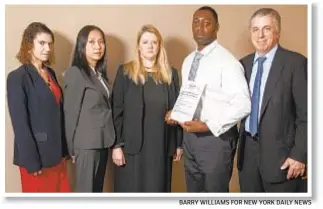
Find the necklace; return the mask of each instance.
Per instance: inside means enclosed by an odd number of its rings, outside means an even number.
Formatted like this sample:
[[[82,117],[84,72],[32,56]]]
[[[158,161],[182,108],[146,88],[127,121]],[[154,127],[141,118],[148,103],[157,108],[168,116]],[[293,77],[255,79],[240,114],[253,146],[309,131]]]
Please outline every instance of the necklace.
[[[145,68],[146,72],[148,77],[153,77],[153,75],[158,71],[154,70]]]

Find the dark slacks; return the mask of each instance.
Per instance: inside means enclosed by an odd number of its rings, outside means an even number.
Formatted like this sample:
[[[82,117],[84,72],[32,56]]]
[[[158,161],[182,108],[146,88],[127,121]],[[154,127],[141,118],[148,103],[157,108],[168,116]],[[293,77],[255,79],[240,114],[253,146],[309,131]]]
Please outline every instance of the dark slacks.
[[[75,151],[76,163],[75,161],[76,173],[76,179],[75,192],[102,192],[103,188],[105,174],[108,157],[108,147],[103,149],[76,149]]]
[[[184,133],[184,140],[183,144],[184,152],[184,163],[187,192],[229,192],[229,184],[232,174],[233,163],[236,146],[236,140],[231,138],[231,139],[215,137],[211,132],[200,134],[188,133]]]
[[[284,182],[272,183],[267,181],[263,179],[259,169],[259,161],[258,163],[259,156],[259,152],[258,141],[246,134],[246,139],[245,143],[242,170],[239,171],[239,175],[240,191],[243,192],[296,192],[302,190],[301,186],[301,178],[291,179],[293,180],[288,180]]]

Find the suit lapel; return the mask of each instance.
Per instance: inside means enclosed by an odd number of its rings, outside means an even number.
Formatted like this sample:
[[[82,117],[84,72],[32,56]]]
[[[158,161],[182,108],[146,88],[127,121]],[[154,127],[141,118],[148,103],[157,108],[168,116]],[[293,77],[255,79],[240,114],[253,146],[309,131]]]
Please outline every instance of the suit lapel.
[[[42,81],[44,82],[41,77],[37,71],[37,69],[31,64],[25,64],[25,70],[28,72],[32,79],[34,83],[36,83]]]
[[[107,88],[109,92],[110,93],[107,92],[105,88],[101,85],[102,88],[101,88],[103,91],[103,93],[107,100],[109,100],[109,96],[111,93],[108,81],[103,77],[102,78],[102,79]]]
[[[35,91],[39,93],[37,94],[41,97],[44,97],[40,95],[42,95],[49,94],[50,96],[53,100],[53,102],[56,102],[54,94],[52,92],[47,84],[39,74],[37,71],[37,69],[31,64],[26,64],[25,67],[25,69],[28,73],[32,79],[33,80],[33,84],[35,88]],[[44,98],[46,98],[45,96]]]
[[[101,82],[96,76],[97,75],[91,74],[91,79],[97,90],[98,90],[105,96],[103,97],[109,98],[108,94],[106,90]],[[107,83],[105,82],[104,82],[105,84]]]
[[[244,68],[245,72],[245,76],[248,84],[248,88],[250,88],[249,86],[251,74],[252,74],[253,62],[255,54],[252,54],[246,58],[242,60],[242,64]],[[240,132],[241,136],[245,134],[243,134],[245,130],[245,121],[247,117],[243,118],[240,124]]]
[[[110,107],[109,97],[108,93],[101,82],[96,76],[97,75],[93,75],[95,74],[91,72],[91,77],[92,83],[95,87],[95,89],[101,93],[106,101],[109,105]],[[108,86],[106,82],[104,80],[103,82],[107,85],[107,89],[108,87]],[[103,78],[102,78],[103,80],[105,79]]]
[[[279,46],[276,53],[271,66],[269,74],[267,80],[263,96],[261,109],[260,116],[260,122],[262,117],[270,99],[273,93],[275,93],[276,89],[275,87],[277,82],[280,78],[282,70],[284,66],[284,55],[281,47]]]
[[[105,89],[102,85],[100,81],[97,79],[92,71],[90,71],[90,77],[87,76],[83,70],[81,70],[82,75],[85,80],[85,86],[101,93],[108,104],[110,108],[110,104],[109,97]]]
[[[89,76],[87,75],[86,74],[83,70],[80,70],[81,73],[84,79],[85,85],[85,87],[91,88],[96,90],[96,87],[93,82],[91,78],[87,77]]]
[[[249,85],[251,74],[252,74],[253,62],[255,54],[252,55],[246,60],[245,65],[245,75],[248,83]]]
[[[97,80],[99,82],[101,89],[102,92],[104,97],[106,100],[109,106],[111,107],[110,103],[111,104],[110,100],[111,102],[111,97],[108,95],[111,95],[111,93],[109,85],[106,79],[102,77],[102,79],[107,88],[109,92],[109,94],[107,91],[101,83],[101,82]]]

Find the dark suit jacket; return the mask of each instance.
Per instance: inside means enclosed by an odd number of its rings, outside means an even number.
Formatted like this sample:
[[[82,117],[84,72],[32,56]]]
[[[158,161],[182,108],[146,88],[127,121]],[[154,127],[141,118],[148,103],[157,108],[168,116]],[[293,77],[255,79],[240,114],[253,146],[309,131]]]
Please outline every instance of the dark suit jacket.
[[[140,152],[143,138],[143,114],[144,108],[143,89],[143,85],[136,85],[125,73],[124,67],[120,65],[115,79],[112,96],[113,115],[116,134],[116,146],[124,145],[124,152],[128,154],[136,154]],[[166,138],[165,140],[167,144],[169,157],[173,155],[177,147],[181,147],[182,145],[183,132],[181,126],[170,126],[165,123],[164,129]],[[172,85],[164,84],[165,100],[167,104],[167,110],[172,109],[179,93],[179,80],[177,71],[172,68]]]
[[[297,160],[306,164],[307,162],[307,58],[300,54],[290,51],[278,46],[270,71],[267,81],[264,93],[260,116],[259,141],[259,165],[262,176],[267,182],[282,182],[286,180],[287,170],[281,170],[280,168],[287,157]],[[245,118],[240,125],[240,144],[238,152],[238,170],[243,169],[243,156],[245,137]],[[244,67],[248,84],[250,79],[255,54],[253,53],[240,60]]]
[[[107,148],[113,145],[115,138],[115,134],[113,124],[111,106],[109,99],[108,93],[98,79],[97,79],[92,71],[90,71],[91,76],[89,78],[85,73],[85,72],[74,66],[66,70],[64,77],[64,110],[65,116],[66,138],[70,155],[74,155],[74,149],[78,148],[81,149],[94,149]],[[107,86],[108,86],[106,79],[105,81]]]
[[[9,73],[7,80],[7,88],[8,106],[14,133],[14,164],[25,168],[30,174],[44,168],[48,168],[58,164],[63,157],[67,155],[67,150],[65,138],[64,138],[62,102],[58,105],[56,104],[55,97],[34,66],[30,64],[24,64],[17,69]],[[54,71],[49,68],[47,68],[58,85]]]

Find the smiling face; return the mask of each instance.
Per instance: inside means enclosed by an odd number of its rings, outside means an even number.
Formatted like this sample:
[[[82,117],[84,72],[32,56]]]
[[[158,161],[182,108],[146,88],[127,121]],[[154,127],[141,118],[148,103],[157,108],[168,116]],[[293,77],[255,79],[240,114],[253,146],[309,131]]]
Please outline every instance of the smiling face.
[[[277,23],[274,18],[270,15],[265,15],[267,16],[255,16],[255,17],[251,19],[250,26],[251,39],[252,43],[256,50],[260,55],[264,55],[270,51],[276,44],[278,44],[280,35],[279,30]]]
[[[96,30],[93,30],[89,33],[86,45],[85,52],[86,58],[90,66],[95,67],[97,62],[101,59],[104,54],[105,46],[104,39],[100,31]]]
[[[35,37],[33,41],[33,46],[30,52],[31,52],[31,58],[32,62],[37,63],[43,63],[48,61],[50,57],[53,47],[53,40],[51,35],[46,33],[38,33]]]
[[[159,49],[159,41],[157,37],[154,33],[148,32],[144,32],[141,37],[139,41],[139,44],[138,49],[140,53],[141,58],[148,60],[154,61],[156,59]]]
[[[199,10],[195,12],[193,16],[192,27],[193,36],[198,46],[198,49],[201,50],[206,46],[211,43],[217,38],[218,24],[215,19],[211,12],[207,10]]]

